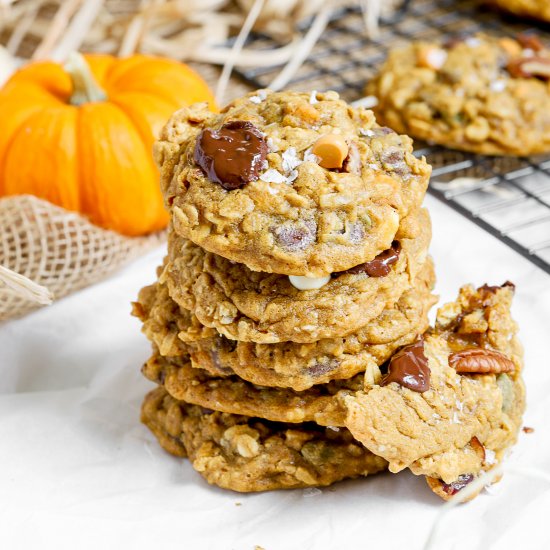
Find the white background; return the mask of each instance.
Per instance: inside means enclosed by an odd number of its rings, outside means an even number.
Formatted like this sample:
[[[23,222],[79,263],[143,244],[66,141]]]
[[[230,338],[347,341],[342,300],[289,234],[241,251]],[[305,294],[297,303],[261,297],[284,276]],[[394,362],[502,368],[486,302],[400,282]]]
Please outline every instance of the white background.
[[[131,303],[141,286],[152,282],[163,252],[161,247],[105,281],[20,320],[0,325],[0,549],[81,549],[156,548],[254,550],[256,544],[266,550],[421,549],[441,504],[422,479],[405,472],[340,483],[321,491],[301,490],[243,495],[208,486],[187,462],[164,453],[146,428],[138,422],[142,397],[153,385],[141,377],[139,368],[148,355],[149,345],[140,332],[140,323],[129,315]],[[518,285],[513,310],[525,348],[528,407],[524,424],[535,428],[534,434],[522,434],[507,464],[550,470],[550,277],[430,196],[425,201],[432,214],[434,231],[432,248],[438,279],[436,290],[444,302],[453,299],[461,283],[500,284],[509,279]],[[450,512],[436,548],[505,549],[550,549],[550,483],[509,474],[491,492]]]

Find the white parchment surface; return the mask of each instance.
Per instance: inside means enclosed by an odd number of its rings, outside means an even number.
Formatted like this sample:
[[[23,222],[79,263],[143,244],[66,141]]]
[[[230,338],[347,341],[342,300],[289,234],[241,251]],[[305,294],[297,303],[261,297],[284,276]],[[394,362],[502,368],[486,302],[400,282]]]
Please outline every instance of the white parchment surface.
[[[185,462],[162,451],[149,431],[139,423],[139,409],[143,396],[153,385],[141,377],[140,366],[148,356],[150,346],[140,332],[140,323],[128,313],[140,287],[153,281],[164,251],[160,248],[109,279],[20,320],[0,325],[0,549],[131,549],[254,550],[256,546],[269,550],[421,549],[441,504],[422,479],[406,472],[344,482],[322,490],[296,490],[244,495],[211,487]],[[500,284],[509,279],[518,285],[513,310],[525,348],[528,406],[524,424],[535,429],[533,434],[522,434],[507,464],[550,471],[550,277],[508,248],[429,196],[425,201],[432,214],[434,231],[432,248],[438,279],[436,290],[443,301],[453,299],[460,284]],[[437,548],[542,550],[550,548],[550,484],[543,480],[510,474],[474,501],[449,512]]]

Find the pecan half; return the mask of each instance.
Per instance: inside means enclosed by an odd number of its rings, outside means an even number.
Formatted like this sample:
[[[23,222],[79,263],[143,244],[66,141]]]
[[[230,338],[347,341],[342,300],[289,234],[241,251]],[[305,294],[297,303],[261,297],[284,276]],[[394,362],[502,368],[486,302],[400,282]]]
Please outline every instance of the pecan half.
[[[521,33],[515,38],[523,48],[532,50],[536,52],[543,50],[544,46],[540,39],[536,34],[528,33]]]
[[[459,373],[476,374],[497,374],[511,372],[515,371],[515,366],[513,362],[503,354],[495,350],[476,348],[471,348],[453,353],[449,356],[449,365]]]
[[[550,58],[536,56],[531,57],[515,59],[509,62],[506,68],[510,75],[517,78],[529,78],[536,77],[545,80],[550,79]]]
[[[472,449],[480,459],[483,463],[485,460],[486,456],[485,452],[485,448],[483,445],[475,435],[470,441],[469,444]]]

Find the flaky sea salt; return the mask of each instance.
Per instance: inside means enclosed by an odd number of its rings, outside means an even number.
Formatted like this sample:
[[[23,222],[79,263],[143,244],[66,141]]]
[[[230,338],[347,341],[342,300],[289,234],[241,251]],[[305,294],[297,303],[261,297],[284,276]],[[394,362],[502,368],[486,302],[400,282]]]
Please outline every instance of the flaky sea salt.
[[[311,147],[304,151],[303,161],[306,162],[312,162],[317,164],[320,160],[320,157],[312,153],[312,147]]]
[[[370,129],[365,129],[361,128],[360,130],[359,128],[359,133],[363,136],[369,137],[373,137],[375,136],[375,132]]]
[[[259,175],[259,179],[267,183],[286,183],[287,178],[276,169],[269,169]]]
[[[267,96],[267,91],[265,90],[259,90],[256,95],[250,97],[249,100],[255,104],[259,104],[265,100]]]
[[[300,165],[303,161],[298,158],[295,147],[290,147],[281,154],[282,159],[282,166],[285,173],[291,172]]]
[[[278,146],[273,138],[269,137],[266,140],[267,145],[270,153],[278,152],[279,151],[279,147]]]
[[[310,104],[314,104],[318,103],[317,96],[317,91],[315,90],[314,89],[311,93],[309,100],[309,101]]]

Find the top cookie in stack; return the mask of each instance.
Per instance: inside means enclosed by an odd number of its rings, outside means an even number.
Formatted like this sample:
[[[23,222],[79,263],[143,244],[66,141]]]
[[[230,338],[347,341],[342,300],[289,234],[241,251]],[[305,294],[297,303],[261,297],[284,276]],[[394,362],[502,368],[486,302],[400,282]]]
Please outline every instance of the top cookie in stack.
[[[413,157],[411,140],[377,124],[371,111],[352,108],[333,92],[308,94],[287,92],[275,93],[260,91],[232,103],[219,114],[213,113],[203,104],[178,111],[167,125],[156,148],[156,159],[162,171],[161,183],[166,203],[171,208],[174,231],[208,251],[244,265],[253,271],[320,278],[372,261],[377,255],[390,248],[406,218],[417,212],[427,187],[430,169],[426,162]]]
[[[427,315],[433,301],[434,268],[427,254],[431,236],[430,218],[421,205],[431,172],[428,163],[413,156],[411,140],[377,124],[371,111],[349,106],[334,93],[258,92],[233,102],[220,113],[210,112],[204,104],[178,110],[167,124],[155,149],[166,204],[171,213],[167,256],[156,283],[142,290],[133,312],[144,322],[144,332],[153,344],[153,355],[143,369],[145,376],[162,386],[146,399],[142,418],[169,452],[189,455],[195,468],[211,482],[227,488],[243,491],[323,485],[345,478],[372,473],[384,468],[387,462],[364,448],[345,427],[344,399],[381,380],[380,366],[398,349],[417,340],[428,326]]]

